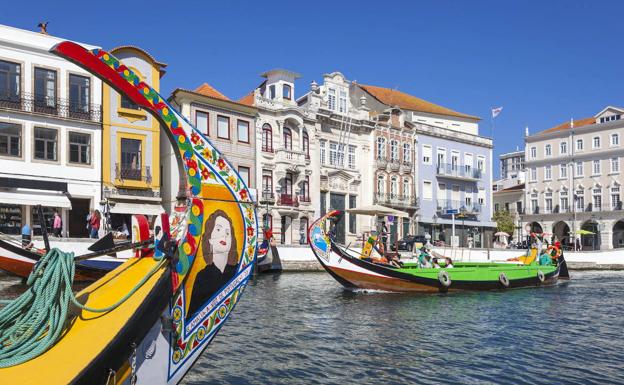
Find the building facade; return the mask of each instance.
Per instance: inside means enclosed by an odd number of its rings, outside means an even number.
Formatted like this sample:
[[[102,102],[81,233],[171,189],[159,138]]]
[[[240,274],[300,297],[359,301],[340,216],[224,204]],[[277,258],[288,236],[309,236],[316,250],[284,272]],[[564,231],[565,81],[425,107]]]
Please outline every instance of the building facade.
[[[170,96],[169,101],[178,111],[215,144],[218,149],[237,171],[245,182],[252,196],[257,196],[256,189],[256,166],[257,140],[255,132],[257,109],[231,100],[220,92],[205,82],[193,91],[177,88]],[[178,199],[185,196],[179,192],[179,172],[177,166],[177,159],[164,131],[161,135],[161,159],[163,166],[163,179],[169,181],[162,186],[161,193],[164,207],[168,213],[172,211]]]
[[[249,94],[239,100],[240,103],[257,108],[258,112],[255,130],[258,147],[256,166],[256,186],[258,186],[258,214],[262,216],[263,225],[271,228],[278,243],[290,245],[295,244],[306,244],[307,229],[312,220],[319,215],[319,208],[314,202],[320,201],[319,176],[320,163],[318,156],[316,132],[316,117],[313,111],[297,105],[295,98],[295,81],[300,75],[290,71],[277,69],[261,74],[266,80]]]
[[[102,190],[103,206],[108,226],[114,230],[120,230],[124,223],[130,228],[132,214],[156,215],[162,212],[160,168],[160,123],[154,117],[120,94],[105,83],[102,90],[103,108],[102,177]],[[132,46],[120,46],[109,51],[157,91],[166,65],[157,61],[148,53],[140,48]]]
[[[413,211],[414,234],[431,234],[433,240],[451,244],[453,220],[449,210],[456,210],[455,226],[456,244],[463,246],[485,247],[490,245],[495,224],[491,222],[492,212],[492,140],[478,135],[479,118],[454,111],[396,90],[374,86],[358,85],[361,95],[367,96],[370,111],[381,113],[380,118],[389,114],[392,122],[398,123],[403,127],[400,141],[395,139],[401,148],[412,148],[413,167],[407,176],[411,175],[415,184],[412,191],[420,199],[411,201],[418,209]],[[403,150],[399,158],[409,165],[410,156]],[[390,142],[390,159],[397,159]],[[395,165],[394,169],[401,171],[409,168]],[[383,140],[378,139],[376,145],[381,148]],[[382,147],[381,153],[382,163],[384,151]]]
[[[21,225],[30,224],[36,236],[42,232],[34,205],[42,204],[47,227],[49,231],[54,210],[60,212],[63,223],[62,236],[79,237],[87,236],[86,218],[90,210],[99,207],[100,197],[101,165],[100,161],[102,132],[101,113],[101,84],[100,80],[68,61],[48,52],[54,45],[64,40],[49,35],[0,25],[0,233],[19,234]],[[90,50],[97,47],[82,44]]]
[[[571,245],[578,237],[584,250],[624,247],[624,212],[622,208],[621,192],[622,186],[621,159],[624,154],[624,147],[621,143],[624,133],[624,109],[608,106],[593,117],[567,122],[525,138],[526,146],[526,186],[525,197],[527,211],[522,220],[531,226],[532,231],[552,233],[558,240]]]
[[[500,179],[511,179],[518,178],[520,174],[524,172],[525,168],[525,152],[521,150],[511,152],[499,155],[500,165]]]

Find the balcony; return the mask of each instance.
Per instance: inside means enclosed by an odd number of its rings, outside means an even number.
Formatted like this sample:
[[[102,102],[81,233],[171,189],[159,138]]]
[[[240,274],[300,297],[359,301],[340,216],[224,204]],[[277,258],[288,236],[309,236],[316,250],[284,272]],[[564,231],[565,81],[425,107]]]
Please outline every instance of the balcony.
[[[437,165],[436,171],[438,176],[447,178],[452,179],[468,181],[474,181],[479,180],[482,176],[482,172],[471,168],[466,170],[466,167],[453,164],[442,163]]]
[[[419,207],[419,202],[417,197],[404,196],[400,196],[396,194],[387,194],[379,193],[374,195],[374,203],[393,207],[402,208],[410,208],[414,209]]]
[[[298,195],[297,199],[299,203],[299,204],[306,205],[310,205],[311,201],[311,200],[310,196]]]
[[[115,179],[121,181],[122,183],[126,181],[131,181],[144,182],[150,184],[152,180],[151,171],[149,166],[142,168],[135,168],[130,165],[115,163]]]
[[[101,122],[101,118],[102,114],[100,105],[76,103],[67,99],[59,98],[53,98],[25,93],[16,93],[14,94],[0,93],[0,109],[11,110],[55,117],[74,120],[97,122]]]
[[[401,166],[401,162],[397,159],[391,159],[389,163],[390,167],[390,170],[395,172],[399,171],[399,170]]]
[[[296,195],[292,194],[279,194],[278,197],[277,205],[284,206],[294,207],[298,207],[299,205],[298,197]]]
[[[482,205],[474,203],[467,203],[463,201],[445,200],[437,200],[437,211],[443,213],[447,210],[457,210],[461,213],[462,212],[468,214],[479,214],[482,210]]]
[[[404,161],[401,164],[401,172],[406,173],[411,173],[413,170],[413,166],[412,162]]]
[[[274,204],[275,202],[275,195],[272,191],[270,192],[266,192],[266,191],[262,193],[259,198],[259,203],[262,204]]]
[[[289,165],[288,169],[295,169],[299,166],[304,166],[310,163],[309,158],[306,158],[306,154],[302,152],[288,149],[279,149],[275,151],[276,157],[276,163],[280,163]]]
[[[384,170],[386,169],[388,164],[388,160],[384,157],[377,157],[375,161],[376,161],[376,166],[378,169],[382,169]]]

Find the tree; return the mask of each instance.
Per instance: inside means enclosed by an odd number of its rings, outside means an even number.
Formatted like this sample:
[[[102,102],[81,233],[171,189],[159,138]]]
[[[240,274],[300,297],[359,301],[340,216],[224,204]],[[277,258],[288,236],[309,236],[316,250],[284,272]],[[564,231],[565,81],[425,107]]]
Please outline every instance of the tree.
[[[511,235],[509,236],[513,235],[515,227],[514,225],[514,221],[512,217],[510,212],[502,210],[494,213],[493,219],[497,224],[497,231],[501,231]]]

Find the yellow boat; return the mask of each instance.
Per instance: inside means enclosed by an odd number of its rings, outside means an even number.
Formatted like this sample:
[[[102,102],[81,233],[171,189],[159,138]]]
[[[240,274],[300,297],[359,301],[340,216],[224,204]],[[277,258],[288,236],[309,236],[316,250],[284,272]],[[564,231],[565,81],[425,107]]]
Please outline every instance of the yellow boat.
[[[135,250],[135,256],[77,294],[78,301],[86,307],[98,309],[107,307],[129,294],[127,299],[108,312],[94,312],[76,308],[71,315],[63,333],[50,348],[35,358],[0,370],[0,384],[65,384],[74,383],[97,384],[129,383],[146,384],[176,384],[182,379],[228,318],[250,278],[256,255],[257,233],[256,213],[246,185],[235,170],[206,137],[193,127],[155,91],[112,55],[100,49],[90,51],[72,42],[63,42],[52,48],[52,52],[77,64],[101,79],[160,120],[177,152],[181,175],[186,175],[186,184],[180,187],[181,193],[187,197],[170,217],[164,213],[157,217],[153,245]],[[134,216],[133,221],[133,242],[144,242],[148,238],[146,217]]]

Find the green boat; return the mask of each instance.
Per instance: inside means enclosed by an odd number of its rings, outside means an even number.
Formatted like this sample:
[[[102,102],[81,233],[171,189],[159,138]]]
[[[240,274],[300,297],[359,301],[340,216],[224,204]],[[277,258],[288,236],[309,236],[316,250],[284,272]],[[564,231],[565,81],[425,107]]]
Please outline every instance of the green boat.
[[[537,250],[533,249],[515,261],[503,262],[454,262],[442,256],[432,256],[436,261],[435,267],[423,267],[423,263],[409,262],[399,265],[385,258],[375,259],[345,248],[333,241],[325,232],[326,225],[330,219],[343,215],[341,211],[336,210],[328,213],[313,223],[309,229],[309,243],[316,257],[326,271],[347,289],[365,289],[404,292],[441,292],[467,290],[489,290],[554,285],[561,278],[569,278],[563,254],[556,249],[552,259],[537,259]]]

